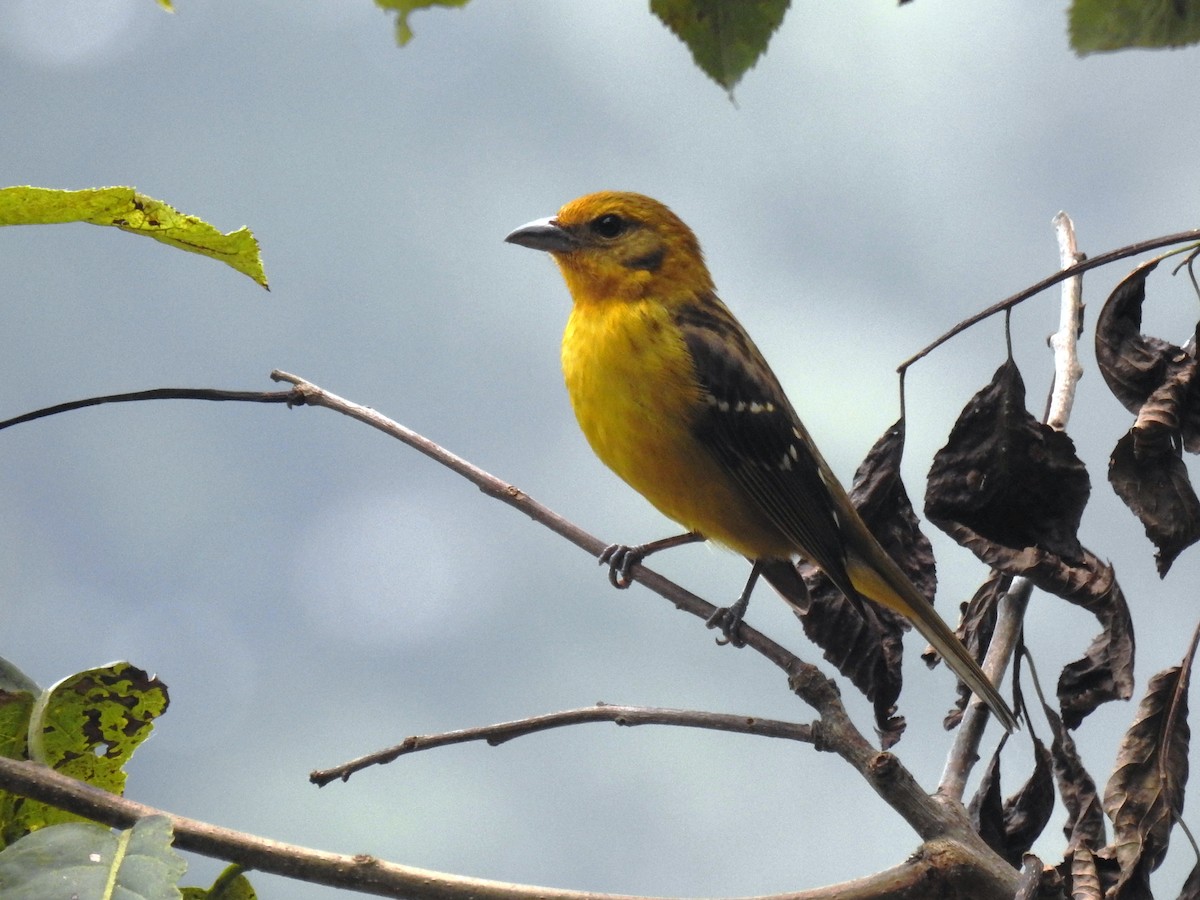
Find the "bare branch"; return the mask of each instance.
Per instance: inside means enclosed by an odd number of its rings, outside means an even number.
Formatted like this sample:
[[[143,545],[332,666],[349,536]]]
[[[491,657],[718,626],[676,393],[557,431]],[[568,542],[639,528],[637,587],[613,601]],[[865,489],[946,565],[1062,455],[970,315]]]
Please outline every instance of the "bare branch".
[[[127,393],[92,397],[60,404],[29,412],[7,420],[0,421],[0,430],[53,415],[103,404],[168,399],[183,399],[267,403],[288,403],[291,396],[291,392],[257,392],[191,388],[161,388]]]
[[[1048,342],[1054,351],[1055,377],[1049,396],[1044,421],[1056,430],[1064,431],[1069,420],[1077,384],[1083,373],[1077,354],[1077,341],[1082,328],[1082,270],[1078,265],[1082,257],[1077,248],[1073,224],[1065,212],[1059,212],[1053,220],[1057,236],[1063,273],[1076,272],[1064,278],[1061,292],[1059,329]],[[1014,580],[999,606],[996,625],[983,667],[994,683],[999,684],[1021,636],[1026,609],[1034,586],[1028,578],[1019,577]],[[987,717],[976,703],[966,710],[947,759],[938,791],[961,801],[969,775],[977,759]]]
[[[91,787],[38,764],[0,757],[0,788],[62,808],[113,828],[127,828],[147,816],[165,816],[173,825],[176,848],[240,864],[246,868],[312,883],[379,896],[433,900],[651,900],[654,898],[565,890],[476,879],[390,863],[368,855],[342,855],[293,845],[179,816]],[[1009,869],[1010,878],[998,880],[973,847],[949,840],[931,841],[905,863],[865,878],[807,891],[770,895],[756,900],[868,900],[886,897],[896,900],[916,900],[930,896],[931,885],[942,885],[947,893],[989,900],[1007,900],[1016,886],[1016,873]]]
[[[624,726],[656,724],[705,729],[786,739],[809,743],[816,742],[812,726],[771,719],[689,710],[624,706],[599,703],[594,706],[568,710],[496,724],[429,735],[411,736],[393,747],[371,753],[329,769],[313,771],[309,781],[320,787],[339,779],[345,782],[354,773],[370,766],[388,764],[403,755],[443,746],[482,740],[495,747],[512,739],[555,728],[591,722],[610,722]]]
[[[1177,233],[1136,243],[1086,259],[1062,269],[1027,288],[965,319],[898,366],[898,371],[902,373],[936,348],[979,322],[996,314],[1010,309],[1027,299],[1060,282],[1079,275],[1088,270],[1166,246],[1200,240],[1200,228]]]

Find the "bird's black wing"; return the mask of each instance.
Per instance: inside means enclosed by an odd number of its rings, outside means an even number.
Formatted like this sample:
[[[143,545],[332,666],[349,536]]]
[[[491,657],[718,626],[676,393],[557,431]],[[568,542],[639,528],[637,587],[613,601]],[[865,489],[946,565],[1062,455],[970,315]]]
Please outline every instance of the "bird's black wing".
[[[813,444],[775,376],[743,328],[714,295],[701,305],[689,305],[675,315],[694,364],[695,374],[706,405],[694,426],[695,434],[771,522],[795,545],[798,552],[822,569],[848,597],[857,597],[845,570],[846,550],[836,510],[835,492],[842,492]]]

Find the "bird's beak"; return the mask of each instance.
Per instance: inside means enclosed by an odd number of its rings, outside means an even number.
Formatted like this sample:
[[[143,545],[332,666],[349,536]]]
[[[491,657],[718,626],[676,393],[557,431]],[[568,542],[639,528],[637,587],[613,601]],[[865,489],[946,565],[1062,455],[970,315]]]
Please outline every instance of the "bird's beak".
[[[579,242],[573,235],[561,227],[555,219],[548,217],[531,222],[518,228],[507,235],[504,241],[529,248],[554,253],[568,252],[578,248]]]

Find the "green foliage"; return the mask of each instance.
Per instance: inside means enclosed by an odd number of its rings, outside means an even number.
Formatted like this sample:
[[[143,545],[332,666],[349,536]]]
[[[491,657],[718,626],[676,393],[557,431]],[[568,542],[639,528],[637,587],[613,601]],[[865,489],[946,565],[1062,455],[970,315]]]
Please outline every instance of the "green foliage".
[[[26,690],[0,691],[0,752],[11,758],[29,758],[99,788],[121,795],[125,782],[124,765],[152,729],[153,720],[163,713],[169,703],[166,686],[129,663],[121,662],[69,676],[50,689],[36,693]],[[0,792],[0,844],[7,844],[37,829],[62,822],[81,821],[78,817],[42,803]]]
[[[257,900],[257,896],[248,879],[244,876],[242,867],[238,865],[231,865],[224,870],[209,889],[186,887],[182,889],[182,900]]]
[[[68,823],[40,830],[23,838],[0,853],[0,894],[7,900],[43,900],[60,897],[94,898],[100,900],[120,897],[129,900],[181,900],[177,882],[186,869],[186,863],[172,848],[173,833],[169,820],[160,815],[138,821],[132,829],[119,832],[91,823]]]
[[[397,13],[396,29],[396,40],[399,46],[405,46],[412,38],[414,34],[408,24],[408,16],[414,11],[435,6],[446,7],[464,7],[469,0],[374,0],[377,6],[387,11],[393,11]]]
[[[1200,42],[1200,0],[1074,0],[1069,15],[1070,46],[1080,55],[1135,47],[1148,48],[1178,47]]]
[[[780,26],[788,9],[790,0],[748,0],[732,4],[721,0],[651,0],[651,11],[688,46],[695,62],[706,74],[729,92],[765,52],[771,37]]]
[[[54,224],[80,221],[92,224],[116,227],[123,231],[146,236],[180,249],[206,256],[226,264],[267,288],[267,283],[257,241],[246,227],[225,234],[197,217],[181,213],[165,203],[138,193],[132,187],[111,187],[72,191],[20,186],[0,189],[0,225]]]

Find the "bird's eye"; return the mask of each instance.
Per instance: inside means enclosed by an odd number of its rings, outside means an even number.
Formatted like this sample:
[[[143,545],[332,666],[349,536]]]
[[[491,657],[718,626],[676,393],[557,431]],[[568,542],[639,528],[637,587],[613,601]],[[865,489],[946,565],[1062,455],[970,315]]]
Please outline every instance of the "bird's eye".
[[[617,237],[626,229],[628,223],[618,215],[610,213],[596,218],[591,225],[592,231],[603,238],[610,239]]]

